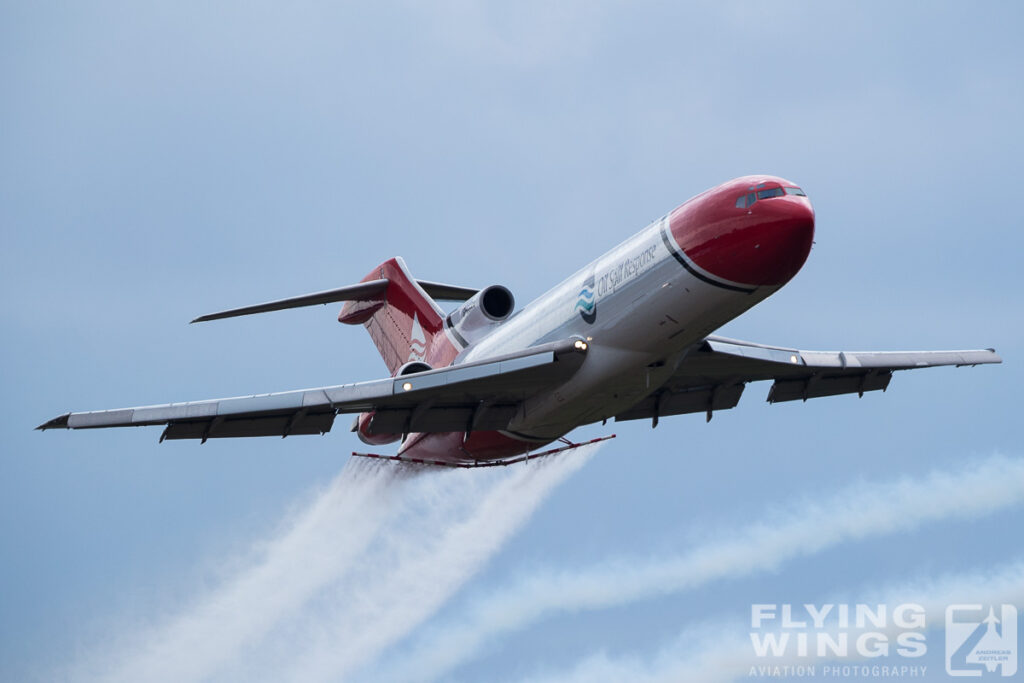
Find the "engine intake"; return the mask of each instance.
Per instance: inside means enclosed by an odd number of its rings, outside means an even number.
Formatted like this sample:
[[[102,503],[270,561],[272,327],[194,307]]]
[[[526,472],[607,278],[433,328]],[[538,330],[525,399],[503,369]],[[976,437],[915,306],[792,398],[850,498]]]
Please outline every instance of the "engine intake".
[[[395,376],[403,376],[414,373],[425,372],[433,369],[431,365],[421,361],[410,361],[401,366],[396,373]]]
[[[499,285],[492,285],[480,291],[468,300],[464,304],[447,316],[445,324],[466,346],[483,338],[512,315],[515,304],[514,296],[506,287]]]

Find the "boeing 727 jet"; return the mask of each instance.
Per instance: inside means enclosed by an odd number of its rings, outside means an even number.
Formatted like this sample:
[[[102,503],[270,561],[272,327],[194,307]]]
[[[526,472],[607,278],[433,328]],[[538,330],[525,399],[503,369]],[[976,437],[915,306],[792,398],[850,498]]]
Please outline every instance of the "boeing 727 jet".
[[[576,427],[606,420],[649,420],[655,427],[662,417],[690,413],[712,414],[736,406],[748,382],[770,381],[769,403],[884,390],[895,371],[946,365],[974,365],[1002,362],[994,350],[838,352],[807,351],[719,337],[713,332],[780,289],[800,270],[810,253],[816,218],[809,197],[795,184],[775,176],[749,176],[736,179],[699,194],[590,263],[517,312],[511,292],[498,284],[480,290],[415,279],[400,257],[375,267],[359,284],[202,316],[196,322],[341,301],[340,323],[365,326],[388,368],[389,377],[372,381],[242,397],[64,414],[41,425],[38,429],[164,425],[160,440],[322,434],[330,431],[339,413],[355,415],[351,428],[366,445],[399,443],[396,454],[373,456],[438,465],[469,467],[506,464],[553,452],[537,450],[564,438]],[[436,301],[464,302],[447,315]]]

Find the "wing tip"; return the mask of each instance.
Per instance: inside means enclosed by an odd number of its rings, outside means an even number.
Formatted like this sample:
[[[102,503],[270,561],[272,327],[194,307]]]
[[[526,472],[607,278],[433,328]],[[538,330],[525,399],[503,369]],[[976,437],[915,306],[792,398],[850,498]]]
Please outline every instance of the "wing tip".
[[[1002,364],[1003,360],[1001,356],[996,352],[994,348],[989,347],[982,350],[974,351],[975,354],[985,354],[985,358],[977,358],[973,359],[975,362],[957,364],[957,367],[961,367],[965,365],[970,366],[985,364]]]
[[[65,413],[42,424],[35,428],[35,430],[42,431],[49,429],[62,428],[69,429],[69,420],[71,413]]]

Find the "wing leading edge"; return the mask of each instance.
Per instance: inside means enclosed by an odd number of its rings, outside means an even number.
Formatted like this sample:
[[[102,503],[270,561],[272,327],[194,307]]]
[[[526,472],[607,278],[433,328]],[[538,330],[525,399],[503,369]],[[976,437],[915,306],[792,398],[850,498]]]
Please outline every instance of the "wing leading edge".
[[[773,403],[852,393],[862,396],[865,392],[887,389],[894,371],[941,366],[969,366],[1003,362],[993,349],[938,351],[871,351],[867,352],[811,351],[767,345],[709,335],[698,348],[685,357],[661,391],[645,399],[626,412],[616,416],[616,420],[649,419],[682,413],[705,412],[709,421],[714,411],[736,407],[747,382],[773,380],[767,400]]]
[[[38,430],[167,425],[160,439],[200,439],[251,436],[286,436],[298,434],[322,434],[330,431],[337,414],[375,411],[376,431],[394,433],[464,431],[501,429],[508,425],[523,399],[568,378],[582,365],[587,347],[572,339],[535,347],[520,353],[419,373],[359,383],[259,395],[88,412],[67,413],[38,426]]]

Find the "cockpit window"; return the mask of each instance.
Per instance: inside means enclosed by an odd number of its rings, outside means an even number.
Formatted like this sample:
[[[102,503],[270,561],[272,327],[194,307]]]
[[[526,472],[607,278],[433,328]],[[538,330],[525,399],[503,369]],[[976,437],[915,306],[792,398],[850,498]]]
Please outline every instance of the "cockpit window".
[[[756,190],[743,195],[737,198],[735,205],[738,208],[747,208],[751,206],[759,199],[765,199],[789,195],[793,195],[806,197],[805,191],[798,187],[779,187],[767,189],[757,189],[764,187],[765,183],[762,183],[756,186],[751,186],[749,190]]]
[[[754,192],[752,192],[745,195],[739,197],[736,202],[736,208],[746,208],[754,204],[757,198]]]

